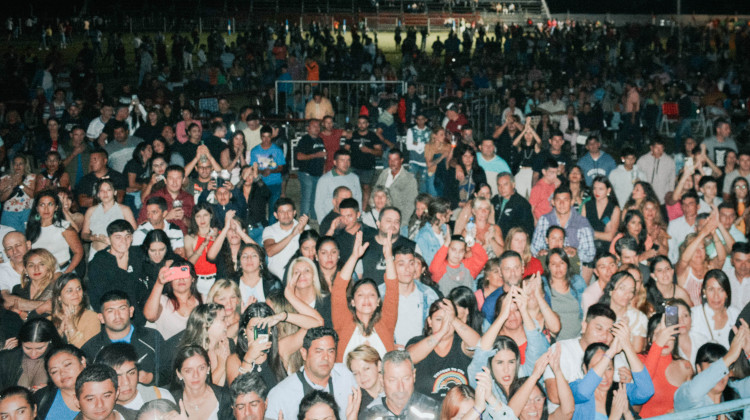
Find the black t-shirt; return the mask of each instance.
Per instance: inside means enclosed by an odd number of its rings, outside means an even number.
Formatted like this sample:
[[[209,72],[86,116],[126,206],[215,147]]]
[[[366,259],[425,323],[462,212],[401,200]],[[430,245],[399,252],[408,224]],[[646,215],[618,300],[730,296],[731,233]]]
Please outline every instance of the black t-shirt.
[[[445,357],[440,357],[434,350],[429,353],[427,357],[415,365],[416,372],[415,391],[433,398],[438,401],[442,401],[447,393],[452,387],[463,384],[468,385],[468,374],[467,369],[472,359],[465,354],[461,348],[461,339],[458,335],[454,333],[453,342],[450,350]],[[423,336],[414,337],[407,343],[407,347],[424,339],[427,336]]]
[[[374,236],[367,237],[366,232],[363,236],[363,241],[368,242],[369,245],[362,259],[363,269],[363,278],[371,278],[379,285],[384,283],[385,265],[386,264],[383,255],[382,245],[376,241]],[[402,246],[407,246],[414,250],[416,246],[414,242],[400,235],[391,248],[394,250]],[[348,248],[352,250],[353,246]]]
[[[347,261],[351,254],[355,240],[355,236],[348,233],[344,228],[335,230],[333,237],[339,249],[340,261]],[[363,224],[362,224],[360,229],[363,233],[363,242],[368,240],[377,234],[377,230]]]
[[[229,146],[225,143],[219,138],[215,136],[211,136],[205,143],[209,150],[213,158],[218,162],[220,162],[222,152]]]
[[[100,178],[96,176],[93,172],[90,172],[81,178],[81,179],[75,188],[77,195],[84,194],[91,196],[95,196],[94,189],[95,184]],[[127,188],[128,184],[127,178],[122,174],[112,169],[108,169],[107,174],[102,178],[108,178],[112,180],[116,190],[124,190]]]
[[[302,137],[299,142],[296,151],[308,155],[312,155],[326,150],[322,139],[320,137],[312,138],[309,134]],[[321,158],[318,158],[306,160],[297,160],[299,170],[313,176],[321,176],[323,173],[325,162],[325,157]]]
[[[136,181],[139,183],[143,183],[149,181],[145,176],[148,168],[142,166],[140,162],[136,159],[131,159],[124,168],[124,176],[128,177],[130,173],[134,173],[136,176]]]
[[[540,173],[540,174],[546,160],[551,158],[557,161],[559,165],[565,165],[565,172],[569,171],[571,167],[571,159],[569,155],[564,152],[558,154],[554,154],[547,150],[543,150],[541,153],[537,154],[534,160],[533,167],[534,172]]]
[[[186,164],[192,161],[196,156],[199,145],[188,141],[184,143],[175,142],[175,143],[172,147],[174,152],[179,153],[183,158]]]
[[[346,144],[350,146],[352,167],[356,168],[356,169],[369,170],[375,169],[376,165],[377,157],[369,153],[363,153],[359,147],[364,146],[371,148],[382,144],[375,134],[369,131],[364,135],[354,131],[352,138],[347,140]]]

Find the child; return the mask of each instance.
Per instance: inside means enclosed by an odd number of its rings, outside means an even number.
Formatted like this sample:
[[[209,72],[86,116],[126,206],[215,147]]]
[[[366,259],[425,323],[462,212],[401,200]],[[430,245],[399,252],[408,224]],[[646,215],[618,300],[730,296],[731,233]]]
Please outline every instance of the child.
[[[627,202],[632,192],[635,183],[639,181],[649,181],[644,173],[635,165],[637,158],[635,149],[630,147],[623,147],[621,154],[621,164],[609,174],[609,178],[618,201],[621,205]]]
[[[436,253],[430,265],[430,272],[434,280],[438,283],[440,292],[447,296],[453,288],[460,286],[465,286],[473,290],[477,289],[474,280],[478,276],[488,259],[487,254],[479,240],[471,244],[469,257],[467,254],[467,244],[462,236],[457,235],[451,236],[450,229],[446,229],[443,246]]]

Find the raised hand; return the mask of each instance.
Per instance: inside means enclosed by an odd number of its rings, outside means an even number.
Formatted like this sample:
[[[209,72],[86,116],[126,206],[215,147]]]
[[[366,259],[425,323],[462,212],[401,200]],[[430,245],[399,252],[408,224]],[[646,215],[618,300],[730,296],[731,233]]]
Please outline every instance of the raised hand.
[[[383,254],[384,258],[388,261],[391,261],[393,258],[393,254],[392,249],[393,243],[392,239],[393,235],[391,232],[388,232],[386,236],[385,242],[382,246],[383,250]]]
[[[355,236],[355,241],[352,252],[352,255],[356,256],[357,259],[359,259],[363,256],[370,244],[368,243],[363,243],[363,231],[358,231]],[[385,255],[386,249],[386,244],[383,244],[383,251]],[[390,233],[388,239],[388,247],[390,244]]]
[[[662,320],[657,326],[654,332],[653,342],[660,347],[666,347],[669,343],[674,341],[676,336],[679,332],[680,325],[678,324],[666,327],[664,321],[664,316],[662,316]]]
[[[361,402],[362,393],[360,387],[352,387],[352,393],[349,397],[346,412],[346,420],[357,420],[358,415]]]
[[[231,227],[233,223],[236,212],[235,210],[229,210],[226,212],[225,219],[225,227]]]
[[[302,233],[305,229],[309,220],[309,216],[307,215],[302,215],[299,219],[297,226],[296,225],[294,229],[295,235],[298,235]]]

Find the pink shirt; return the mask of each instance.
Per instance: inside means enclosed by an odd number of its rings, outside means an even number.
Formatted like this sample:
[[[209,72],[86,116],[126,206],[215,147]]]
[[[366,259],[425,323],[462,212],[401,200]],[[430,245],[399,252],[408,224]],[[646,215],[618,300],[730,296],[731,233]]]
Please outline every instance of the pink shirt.
[[[552,209],[550,199],[556,188],[554,184],[548,184],[544,179],[540,179],[532,189],[530,195],[529,202],[532,207],[535,218],[538,219],[543,215],[549,213]]]

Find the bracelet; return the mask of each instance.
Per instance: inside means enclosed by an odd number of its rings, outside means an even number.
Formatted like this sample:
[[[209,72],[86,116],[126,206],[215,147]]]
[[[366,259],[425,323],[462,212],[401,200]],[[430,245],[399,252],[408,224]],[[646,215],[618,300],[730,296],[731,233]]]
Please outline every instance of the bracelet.
[[[480,411],[480,410],[475,407],[477,406],[472,406],[472,408],[477,414],[480,419],[482,416],[482,411]]]

